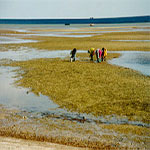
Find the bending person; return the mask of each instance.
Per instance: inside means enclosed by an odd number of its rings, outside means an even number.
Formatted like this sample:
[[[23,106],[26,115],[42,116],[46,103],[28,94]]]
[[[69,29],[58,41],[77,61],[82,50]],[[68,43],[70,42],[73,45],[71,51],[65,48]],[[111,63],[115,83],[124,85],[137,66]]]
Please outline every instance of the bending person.
[[[102,51],[99,49],[98,48],[95,52],[98,64],[100,62],[101,62]]]
[[[106,48],[102,48],[102,61],[106,61],[107,53],[107,49]]]
[[[70,58],[70,62],[71,62],[75,61],[76,55],[76,51],[77,51],[75,47],[70,53],[71,57]]]
[[[89,60],[93,61],[93,57],[95,52],[95,48],[90,48],[90,50],[88,50],[88,53],[90,53],[90,57],[91,59]]]

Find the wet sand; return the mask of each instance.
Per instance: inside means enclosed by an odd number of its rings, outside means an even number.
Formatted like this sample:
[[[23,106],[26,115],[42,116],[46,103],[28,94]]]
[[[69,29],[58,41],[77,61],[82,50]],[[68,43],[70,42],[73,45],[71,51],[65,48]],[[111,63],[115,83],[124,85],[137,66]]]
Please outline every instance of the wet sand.
[[[80,148],[69,146],[58,144],[51,143],[47,142],[42,142],[36,141],[26,140],[20,139],[9,137],[4,137],[0,136],[0,150],[78,150],[76,149],[81,150],[88,150],[88,148]]]

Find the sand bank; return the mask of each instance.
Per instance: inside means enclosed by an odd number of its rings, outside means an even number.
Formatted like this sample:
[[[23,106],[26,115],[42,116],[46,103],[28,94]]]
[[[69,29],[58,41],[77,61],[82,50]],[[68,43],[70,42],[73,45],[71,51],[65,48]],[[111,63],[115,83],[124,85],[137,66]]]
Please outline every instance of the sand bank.
[[[19,139],[15,138],[7,137],[1,137],[0,135],[0,150],[74,150],[78,149],[78,150],[82,149],[80,150],[85,150],[85,148],[80,148],[69,146],[57,144],[45,142],[34,141],[28,140]]]

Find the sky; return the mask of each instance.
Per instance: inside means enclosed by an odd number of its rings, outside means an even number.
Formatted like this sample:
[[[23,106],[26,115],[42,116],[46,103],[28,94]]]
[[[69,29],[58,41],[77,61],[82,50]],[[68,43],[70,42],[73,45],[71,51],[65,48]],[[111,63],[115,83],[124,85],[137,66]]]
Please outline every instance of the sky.
[[[97,18],[118,17],[133,16],[137,16],[150,15],[150,0],[0,0],[0,18],[87,18],[92,17]]]

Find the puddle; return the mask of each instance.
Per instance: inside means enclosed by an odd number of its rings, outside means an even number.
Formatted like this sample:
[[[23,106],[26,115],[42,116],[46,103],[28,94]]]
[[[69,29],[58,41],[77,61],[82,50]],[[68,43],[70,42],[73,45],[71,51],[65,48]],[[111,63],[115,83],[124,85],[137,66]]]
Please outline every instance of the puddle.
[[[43,112],[51,109],[55,110],[60,107],[52,101],[46,96],[39,94],[39,96],[36,95],[31,92],[29,92],[29,89],[24,88],[15,86],[14,83],[17,79],[13,77],[17,74],[13,71],[18,68],[10,67],[5,67],[1,66],[0,69],[0,83],[4,83],[2,84],[0,84],[0,103],[8,107],[13,108],[18,108],[24,111],[24,110],[30,112],[30,111],[35,112]]]
[[[9,44],[22,43],[28,43],[39,42],[35,40],[31,40],[19,39],[14,37],[10,37],[0,36],[0,44]]]
[[[52,103],[48,104],[49,99],[45,96],[41,95],[40,96],[36,96],[32,93],[27,94],[28,89],[23,88],[19,87],[16,87],[12,84],[14,83],[14,79],[13,76],[15,76],[15,73],[13,72],[12,71],[17,68],[5,67],[0,67],[0,73],[1,71],[0,78],[0,83],[4,83],[2,84],[0,84],[0,100],[1,104],[6,105],[9,107],[18,107],[22,109],[30,110],[34,110],[35,109],[40,111],[41,110],[46,110],[50,107],[52,106],[57,107]],[[43,105],[42,100],[43,100],[46,105]]]
[[[150,76],[150,52],[133,51],[132,51],[114,51],[110,53],[120,53],[122,54],[119,58],[113,59],[109,61],[107,61],[111,64],[112,64],[128,68],[136,70],[147,76]]]

